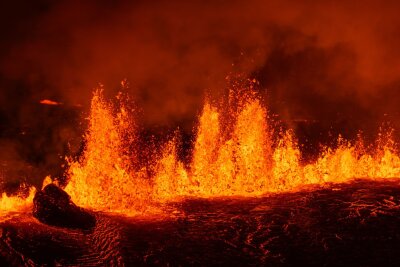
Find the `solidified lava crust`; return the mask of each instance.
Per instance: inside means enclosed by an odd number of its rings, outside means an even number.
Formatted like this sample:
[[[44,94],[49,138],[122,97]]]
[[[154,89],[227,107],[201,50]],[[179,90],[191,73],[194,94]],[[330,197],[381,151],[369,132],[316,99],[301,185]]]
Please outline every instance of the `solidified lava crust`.
[[[95,226],[96,221],[93,215],[81,208],[77,206],[72,202],[71,198],[67,193],[57,186],[53,184],[49,184],[44,189],[37,192],[33,200],[33,216],[43,223],[50,225],[71,228],[89,229]]]
[[[90,230],[62,228],[40,223],[29,214],[22,214],[0,224],[0,266],[70,265],[102,266],[107,265],[122,266],[159,265],[185,266],[189,265],[204,266],[341,266],[400,266],[400,200],[400,182],[393,180],[376,181],[357,180],[350,183],[330,185],[294,193],[276,194],[259,198],[233,199],[191,199],[170,205],[179,210],[179,215],[161,220],[129,218],[114,215],[96,214],[96,225]]]

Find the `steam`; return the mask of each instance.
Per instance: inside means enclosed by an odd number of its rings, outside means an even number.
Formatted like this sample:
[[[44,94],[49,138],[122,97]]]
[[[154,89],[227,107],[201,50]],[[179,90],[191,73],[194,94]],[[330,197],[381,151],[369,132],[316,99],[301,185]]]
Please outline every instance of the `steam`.
[[[102,82],[111,96],[120,89],[120,80],[127,79],[130,85],[128,89],[143,110],[142,123],[145,127],[159,126],[180,127],[190,132],[201,107],[206,89],[212,95],[219,96],[226,85],[225,76],[237,72],[260,79],[260,91],[265,95],[270,109],[288,124],[296,128],[299,120],[318,121],[328,129],[332,123],[353,134],[359,128],[369,131],[385,119],[390,119],[397,126],[400,74],[400,23],[397,12],[400,5],[395,1],[364,1],[357,3],[346,1],[326,1],[318,3],[311,1],[133,1],[57,1],[43,0],[29,6],[14,4],[3,4],[2,12],[15,15],[2,16],[5,39],[0,57],[0,83],[2,91],[0,98],[4,122],[9,123],[16,117],[20,126],[22,119],[30,116],[32,109],[25,106],[43,99],[51,99],[69,106],[80,105],[88,109],[93,87]]]

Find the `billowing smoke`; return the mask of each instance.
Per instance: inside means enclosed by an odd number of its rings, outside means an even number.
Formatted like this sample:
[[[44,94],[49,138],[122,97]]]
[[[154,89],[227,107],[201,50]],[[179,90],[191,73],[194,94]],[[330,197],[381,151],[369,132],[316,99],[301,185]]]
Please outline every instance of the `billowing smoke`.
[[[308,134],[315,134],[319,130],[302,129],[304,122],[316,122],[328,131],[333,125],[351,136],[358,129],[371,132],[384,120],[390,120],[397,125],[400,78],[400,22],[398,15],[399,5],[397,1],[322,1],[155,1],[83,1],[71,0],[59,1],[41,0],[30,3],[15,1],[1,4],[1,23],[2,39],[0,57],[1,115],[3,123],[2,128],[23,128],[26,123],[45,129],[53,127],[56,119],[48,120],[49,112],[39,119],[33,119],[34,103],[46,98],[61,102],[69,110],[79,104],[84,108],[78,112],[87,110],[93,88],[102,83],[111,97],[119,88],[120,80],[127,79],[130,85],[128,91],[136,98],[138,105],[143,111],[141,116],[144,127],[164,126],[173,127],[179,126],[187,131],[191,130],[201,106],[205,92],[218,96],[226,86],[225,76],[237,72],[257,78],[260,82],[260,90],[272,112],[278,114],[288,125]],[[68,133],[67,137],[80,136],[80,133],[69,133],[76,127],[66,122],[54,127]],[[58,136],[45,145],[54,147],[65,136],[51,132],[47,136]],[[36,145],[35,149],[42,150],[43,146]]]

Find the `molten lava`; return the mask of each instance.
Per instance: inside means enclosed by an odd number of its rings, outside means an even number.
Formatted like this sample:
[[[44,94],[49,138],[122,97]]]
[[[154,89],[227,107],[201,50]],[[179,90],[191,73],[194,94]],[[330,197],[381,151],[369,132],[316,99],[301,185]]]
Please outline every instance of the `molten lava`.
[[[115,113],[111,104],[105,101],[102,95],[102,91],[96,91],[92,100],[89,121],[89,127],[86,137],[86,146],[84,154],[78,161],[70,163],[70,167],[68,173],[70,180],[65,189],[66,192],[70,194],[73,201],[80,206],[91,208],[98,210],[129,213],[144,210],[151,196],[151,191],[150,180],[145,179],[145,170],[140,170],[136,171],[134,168],[135,159],[133,154],[129,154],[129,147],[132,142],[135,142],[134,124],[130,120],[128,111],[121,101],[117,111]]]
[[[193,150],[192,160],[188,167],[178,159],[176,136],[164,145],[161,156],[156,157],[154,176],[148,175],[147,167],[135,166],[137,154],[130,153],[128,147],[136,142],[134,128],[122,100],[117,108],[103,98],[101,91],[96,91],[93,98],[89,129],[86,136],[87,144],[84,154],[79,161],[72,162],[69,170],[70,180],[66,190],[79,205],[97,210],[133,212],[146,210],[153,203],[175,200],[180,197],[257,196],[272,192],[290,191],[304,185],[331,182],[345,182],[355,178],[391,178],[400,176],[400,159],[394,148],[395,144],[388,137],[386,142],[379,141],[372,153],[367,153],[361,141],[353,145],[339,137],[337,149],[326,148],[325,152],[313,163],[305,165],[301,163],[301,154],[292,131],[283,132],[274,137],[265,108],[258,97],[253,92],[235,96],[239,101],[228,100],[228,108],[219,108],[206,101],[199,119]]]
[[[159,203],[176,200],[181,197],[257,196],[273,192],[282,192],[296,190],[304,185],[321,184],[329,182],[345,182],[357,178],[366,178],[375,179],[400,177],[400,157],[396,150],[390,133],[385,136],[379,136],[375,145],[366,148],[360,138],[355,144],[339,137],[337,148],[326,148],[315,162],[307,164],[301,162],[301,153],[292,130],[274,132],[270,124],[267,110],[263,105],[258,96],[250,90],[242,94],[232,91],[225,106],[219,107],[206,101],[199,119],[190,164],[185,164],[179,160],[177,153],[177,135],[165,144],[160,155],[154,155],[154,161],[145,166],[139,164],[137,149],[132,149],[138,145],[137,128],[133,118],[134,110],[130,109],[123,97],[119,94],[117,106],[104,99],[102,90],[95,91],[91,104],[88,130],[85,136],[85,151],[78,160],[69,159],[69,182],[65,189],[77,205],[99,211],[118,212],[130,215],[158,210]],[[32,202],[33,190],[28,198],[2,196],[0,210],[16,210]]]
[[[38,103],[45,105],[62,105],[62,103],[47,99],[44,99],[42,100]]]
[[[28,196],[16,195],[18,196],[9,196],[5,193],[2,194],[0,198],[0,221],[5,218],[6,218],[9,213],[15,212],[19,212],[27,210],[32,204],[34,196],[36,192],[35,187],[30,187]]]

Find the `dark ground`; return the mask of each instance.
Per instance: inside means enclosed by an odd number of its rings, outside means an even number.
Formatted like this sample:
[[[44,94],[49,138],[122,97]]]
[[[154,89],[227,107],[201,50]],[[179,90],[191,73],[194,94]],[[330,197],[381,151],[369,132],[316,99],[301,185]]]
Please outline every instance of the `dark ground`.
[[[270,195],[261,198],[204,200],[200,199],[192,199],[173,204],[167,209],[178,210],[166,218],[154,216],[147,218],[128,218],[96,213],[97,223],[92,230],[78,230],[48,226],[39,222],[29,214],[21,214],[0,224],[0,266],[82,265],[91,266],[118,265],[133,266],[148,265],[171,266],[261,266],[400,266],[400,180],[387,180],[379,182],[358,180],[348,184],[329,185],[323,188],[307,189],[301,192]]]

